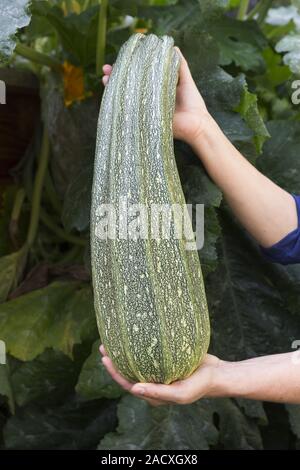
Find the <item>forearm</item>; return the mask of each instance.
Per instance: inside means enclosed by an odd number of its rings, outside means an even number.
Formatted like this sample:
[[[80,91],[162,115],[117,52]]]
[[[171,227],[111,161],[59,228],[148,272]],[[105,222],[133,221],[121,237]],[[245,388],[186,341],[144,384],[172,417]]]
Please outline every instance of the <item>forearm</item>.
[[[283,238],[297,227],[298,223],[296,207],[293,197],[262,174],[250,163],[245,159],[226,137],[213,119],[209,117],[199,136],[190,143],[194,151],[198,155],[210,176],[220,188],[236,216],[254,238],[264,247],[269,247]]]
[[[238,362],[227,362],[221,361],[215,372],[211,391],[209,396],[216,397],[236,397],[267,401],[300,404],[300,362],[299,351],[291,353],[274,355],[256,358]]]

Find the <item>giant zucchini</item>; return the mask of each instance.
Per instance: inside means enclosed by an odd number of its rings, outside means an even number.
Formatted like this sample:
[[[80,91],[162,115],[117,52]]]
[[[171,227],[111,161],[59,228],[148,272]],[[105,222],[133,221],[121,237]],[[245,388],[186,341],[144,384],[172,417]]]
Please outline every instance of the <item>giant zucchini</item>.
[[[154,35],[134,34],[121,48],[103,97],[99,116],[95,158],[91,216],[91,260],[95,308],[100,335],[107,352],[120,372],[130,380],[168,383],[187,377],[195,370],[206,353],[209,343],[210,329],[204,285],[197,251],[186,251],[185,241],[175,238],[174,221],[171,228],[172,238],[156,240],[149,237],[131,241],[118,235],[115,240],[109,233],[106,240],[99,236],[97,226],[104,219],[99,208],[103,204],[113,204],[119,219],[121,209],[120,200],[133,204],[144,203],[148,209],[152,204],[185,204],[174,156],[172,127],[179,62],[179,57],[173,46],[173,39],[166,36],[159,38]]]

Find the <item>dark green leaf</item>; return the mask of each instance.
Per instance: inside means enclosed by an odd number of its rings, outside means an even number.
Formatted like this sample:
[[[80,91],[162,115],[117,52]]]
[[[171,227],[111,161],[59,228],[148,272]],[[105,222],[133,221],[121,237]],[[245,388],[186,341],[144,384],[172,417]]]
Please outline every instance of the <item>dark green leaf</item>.
[[[212,417],[213,411],[206,399],[188,406],[167,406],[155,408],[149,406],[145,401],[129,396],[125,396],[121,401],[118,407],[118,412],[119,424],[116,432],[105,436],[98,448],[101,450],[138,450],[143,449],[150,450],[169,449],[167,450],[208,449],[210,445],[217,443],[218,433],[212,422]]]
[[[297,194],[300,193],[300,161],[299,157],[300,139],[300,121],[274,121],[268,123],[267,128],[272,138],[264,145],[262,156],[258,159],[258,169],[268,176],[280,186],[289,191]]]
[[[95,62],[96,52],[97,27],[99,10],[98,6],[92,7],[79,14],[74,13],[64,16],[63,10],[56,6],[51,6],[47,1],[40,1],[34,3],[32,10],[35,15],[40,16],[48,21],[51,26],[56,30],[60,38],[64,50],[70,55],[70,59],[77,65],[87,66]]]
[[[262,441],[258,426],[257,425],[254,420],[248,419],[234,403],[234,402],[228,399],[217,399],[215,405],[220,418],[220,441],[226,450],[232,449],[236,450],[240,449],[244,450],[257,449],[263,449]]]
[[[265,141],[271,137],[259,112],[257,102],[257,96],[254,94],[248,91],[247,87],[246,87],[240,103],[237,109],[241,114],[245,120],[250,129],[254,132],[254,142],[256,146],[257,154],[261,153],[262,148]]]
[[[85,287],[77,282],[55,282],[44,288],[33,291],[25,295],[9,301],[0,306],[0,329],[2,339],[6,342],[8,351],[15,357],[24,361],[28,361],[33,359],[49,347],[60,350],[72,358],[74,345],[85,340],[94,340],[97,333],[93,304],[92,293],[90,287]]]
[[[24,406],[31,402],[50,405],[49,404],[61,402],[68,395],[72,392],[76,383],[81,364],[73,361],[61,352],[48,349],[45,352],[32,361],[18,363],[15,367],[11,375],[11,382],[16,402],[20,406]]]
[[[65,404],[59,406],[45,407],[30,405],[19,410],[15,416],[9,419],[4,429],[4,438],[7,449],[41,450],[58,449],[64,450],[71,449],[91,449],[95,448],[99,439],[114,428],[116,423],[115,412],[115,403],[107,401],[99,401],[82,402],[71,396],[66,400]]]
[[[83,231],[87,229],[89,225],[90,215],[91,195],[91,191],[93,175],[93,166],[88,164],[87,164],[85,168],[81,170],[71,182],[66,192],[64,203],[62,218],[63,223],[67,230],[77,229],[79,231]]]
[[[151,20],[152,24],[151,31],[152,31],[159,35],[168,34],[172,33],[172,31],[176,31],[183,30],[190,27],[198,23],[201,12],[200,13],[199,2],[196,0],[180,0],[175,6],[142,6],[138,7],[137,12],[139,17]]]
[[[236,66],[241,67],[242,70],[247,71],[251,70],[258,72],[264,70],[265,65],[262,53],[263,48],[266,47],[267,42],[255,21],[239,21],[229,17],[223,16],[219,19],[215,19],[211,22],[205,22],[204,27],[214,38],[218,43],[220,51],[220,65],[228,65],[233,62]]]
[[[81,396],[88,400],[91,400],[101,398],[119,398],[124,392],[112,379],[104,367],[101,360],[101,355],[99,351],[100,341],[98,340],[94,343],[91,355],[88,357],[83,366],[77,383],[76,390]]]

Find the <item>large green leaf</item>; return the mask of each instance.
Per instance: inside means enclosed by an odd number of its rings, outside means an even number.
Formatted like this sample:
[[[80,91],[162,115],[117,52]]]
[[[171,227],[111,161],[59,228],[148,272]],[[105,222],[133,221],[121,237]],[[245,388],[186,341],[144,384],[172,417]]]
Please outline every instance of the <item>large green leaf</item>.
[[[80,362],[72,360],[61,352],[48,349],[32,361],[24,362],[17,361],[11,374],[10,380],[16,403],[20,406],[24,406],[31,402],[50,405],[61,402],[74,390],[80,368]]]
[[[218,432],[213,423],[212,415],[213,411],[206,400],[187,406],[168,406],[156,408],[151,408],[145,401],[129,396],[125,396],[121,401],[118,407],[118,412],[119,424],[116,433],[106,435],[100,444],[99,449],[115,450],[164,449],[172,450],[201,449],[208,449],[210,445],[216,444],[218,436]]]
[[[137,13],[139,17],[151,20],[151,31],[152,31],[159,35],[171,33],[174,30],[183,30],[190,27],[198,22],[201,13],[199,7],[199,2],[196,0],[179,0],[175,6],[138,6]]]
[[[259,112],[257,102],[258,104],[257,96],[254,94],[249,92],[246,86],[244,93],[238,108],[237,108],[241,114],[244,118],[249,127],[253,130],[254,134],[254,142],[256,146],[257,153],[261,153],[262,148],[264,143],[270,136],[270,135],[261,116]]]
[[[56,406],[40,406],[32,405],[19,409],[16,415],[9,419],[4,429],[4,436],[6,448],[16,450],[22,449],[27,450],[41,450],[58,449],[65,450],[90,449],[95,448],[100,438],[113,429],[116,423],[115,406],[115,402],[103,401],[99,400],[87,402],[83,402],[74,397],[70,396],[62,405]]]
[[[232,449],[236,450],[241,449],[245,450],[256,449],[262,449],[263,445],[259,429],[255,420],[251,419],[244,414],[241,411],[232,400],[226,399],[217,399],[213,404],[216,408],[216,413],[218,413],[220,419],[219,424],[220,430],[219,441],[225,449]]]
[[[101,360],[101,355],[99,351],[100,342],[98,339],[94,344],[91,354],[84,363],[76,386],[76,390],[83,398],[90,400],[102,398],[119,398],[124,392],[112,379],[104,367]]]
[[[28,12],[28,6],[31,0],[1,0],[0,19],[1,28],[0,33],[0,63],[6,61],[10,56],[12,54],[16,44],[16,35],[18,30],[28,25],[30,21],[30,15]]]
[[[268,130],[272,138],[265,144],[262,155],[258,160],[258,169],[275,181],[278,185],[291,192],[298,194],[300,193],[300,161],[299,157],[300,137],[300,121],[273,121],[268,123]]]
[[[32,10],[36,16],[40,16],[43,20],[47,20],[52,27],[57,31],[64,49],[69,55],[71,61],[78,65],[87,66],[94,63],[96,55],[97,32],[97,28],[99,9],[97,5],[86,10],[79,14],[74,13],[64,16],[63,10],[56,6],[52,6],[48,1],[39,1],[34,3]]]
[[[183,406],[175,405],[156,408],[150,407],[145,401],[126,395],[121,401],[118,407],[118,413],[119,423],[116,432],[106,435],[99,445],[99,450],[139,450],[143,449],[150,450],[154,449],[181,450],[203,450],[208,449],[212,446],[224,447],[228,449],[262,449],[262,443],[260,433],[255,421],[246,417],[233,401],[226,399],[220,399],[212,400],[204,399],[193,404]],[[218,428],[214,425],[217,420]]]
[[[265,64],[262,54],[262,50],[266,47],[266,40],[255,21],[239,21],[229,17],[223,16],[217,20],[215,19],[209,22],[204,22],[203,27],[217,40],[220,51],[220,65],[229,65],[233,63],[245,71],[252,71],[259,72],[264,70]]]
[[[76,282],[54,282],[45,288],[36,290],[1,305],[0,310],[0,325],[1,337],[6,343],[8,352],[13,356],[24,361],[32,360],[47,348],[52,347],[59,350],[72,357],[74,345],[83,341],[96,339],[97,331],[93,306],[91,287],[86,287]]]

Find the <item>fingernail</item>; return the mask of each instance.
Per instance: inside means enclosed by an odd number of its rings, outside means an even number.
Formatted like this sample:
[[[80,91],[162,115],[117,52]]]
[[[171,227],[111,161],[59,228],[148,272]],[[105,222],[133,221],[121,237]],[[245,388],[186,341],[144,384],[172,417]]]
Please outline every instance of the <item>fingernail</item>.
[[[136,393],[140,395],[144,395],[145,391],[145,389],[141,387],[140,387],[136,389]]]

